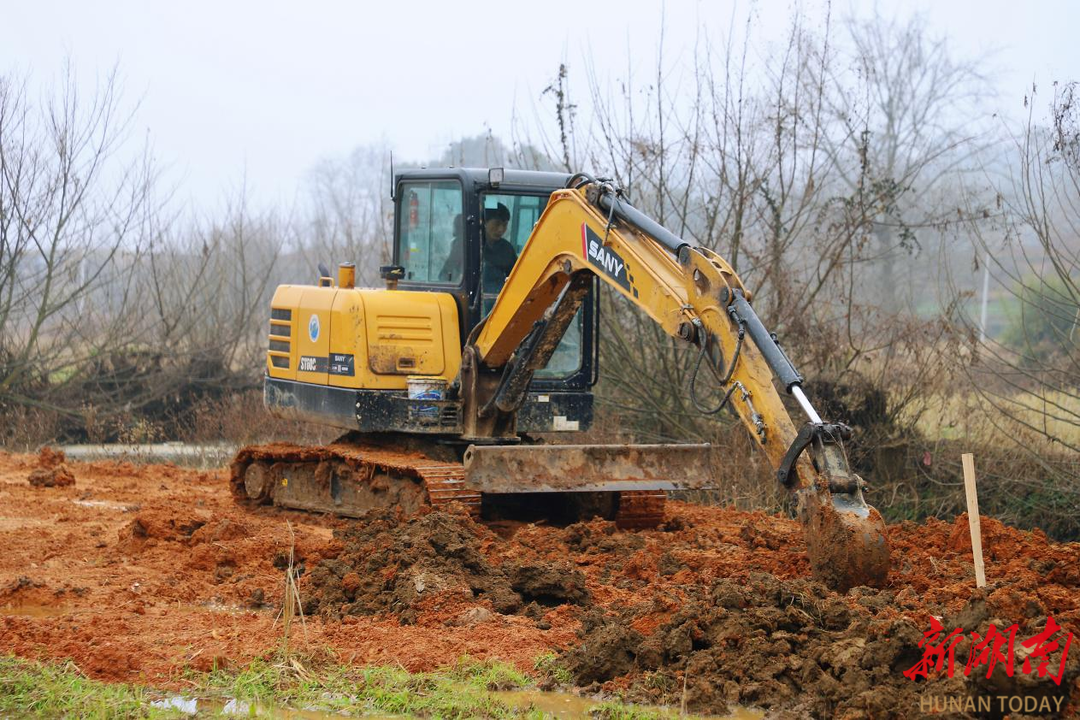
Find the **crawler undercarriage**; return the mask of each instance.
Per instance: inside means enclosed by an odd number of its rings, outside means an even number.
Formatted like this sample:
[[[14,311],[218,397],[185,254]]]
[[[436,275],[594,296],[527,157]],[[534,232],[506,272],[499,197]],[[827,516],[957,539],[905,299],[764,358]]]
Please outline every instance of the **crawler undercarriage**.
[[[372,436],[351,433],[325,446],[305,446],[282,443],[245,447],[238,453],[231,466],[231,490],[238,500],[357,518],[376,508],[397,507],[408,514],[428,505],[441,509],[457,502],[476,519],[509,517],[570,522],[597,516],[614,521],[620,528],[639,529],[653,528],[663,522],[666,495],[663,489],[532,492],[485,492],[467,481],[466,463],[474,459],[464,448],[402,435]],[[514,448],[518,464],[522,455],[534,455],[529,448]],[[624,478],[619,483],[633,488],[635,481]],[[557,469],[548,467],[540,472],[549,476]],[[478,474],[491,476],[493,468],[489,467]],[[543,463],[543,446],[535,447]],[[483,482],[500,490],[497,483]]]

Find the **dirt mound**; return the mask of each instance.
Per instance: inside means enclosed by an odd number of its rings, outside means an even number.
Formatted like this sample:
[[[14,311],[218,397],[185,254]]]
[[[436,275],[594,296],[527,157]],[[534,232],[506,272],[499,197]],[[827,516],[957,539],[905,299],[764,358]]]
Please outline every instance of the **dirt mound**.
[[[75,482],[75,477],[65,463],[66,458],[63,451],[56,451],[46,446],[41,449],[37,459],[37,467],[32,470],[28,477],[29,485],[37,487],[56,487],[73,486]]]
[[[66,454],[61,450],[57,450],[47,446],[43,446],[40,450],[37,459],[38,466],[42,468],[51,468],[56,467],[66,462]]]
[[[919,660],[921,634],[912,624],[894,619],[875,619],[871,609],[877,600],[888,602],[882,591],[868,590],[860,598],[862,607],[853,610],[844,600],[815,582],[801,580],[782,582],[771,574],[754,573],[746,584],[722,578],[696,597],[647,638],[629,629],[637,617],[629,611],[583,628],[582,644],[565,656],[577,683],[605,682],[625,673],[647,674],[648,681],[631,683],[631,696],[650,702],[681,703],[694,711],[725,712],[729,703],[770,708],[793,708],[817,717],[840,715],[854,709],[880,716],[897,707],[917,705],[917,687],[901,674]],[[898,694],[912,693],[913,703]]]
[[[396,614],[405,623],[415,622],[418,611],[441,604],[480,602],[501,614],[514,614],[535,605],[544,606],[586,602],[585,577],[566,563],[512,562],[497,564],[483,554],[482,545],[499,541],[489,529],[473,521],[468,515],[434,511],[407,517],[394,510],[375,511],[334,534],[342,550],[332,557],[325,557],[313,568],[303,584],[303,603],[308,612],[331,616]]]
[[[806,580],[782,581],[770,574],[753,573],[747,583],[721,579],[702,592],[647,638],[634,630],[635,612],[587,616],[581,628],[581,643],[563,656],[576,684],[593,686],[625,675],[628,697],[644,703],[685,704],[692,712],[725,713],[730,705],[751,706],[791,713],[791,717],[904,717],[916,714],[897,711],[918,708],[923,695],[943,697],[1018,696],[1056,699],[1049,707],[1064,708],[1080,672],[1080,658],[1070,656],[1061,684],[1017,671],[1010,678],[999,664],[988,680],[985,664],[966,678],[962,670],[972,648],[971,640],[959,641],[954,652],[959,662],[952,679],[942,673],[919,683],[904,675],[922,659],[923,628],[889,611],[895,601],[891,591],[859,587],[847,598],[829,592],[822,584]],[[990,623],[1003,630],[1010,623],[997,616],[994,602],[977,596],[959,612],[942,620],[945,628],[961,627],[986,637]],[[1034,636],[1046,627],[1045,615],[1020,624],[1018,638]]]
[[[645,638],[624,619],[617,616],[605,616],[602,610],[595,609],[583,618],[580,634],[583,643],[567,653],[565,659],[576,684],[582,686],[606,681],[631,672],[637,669],[637,659]]]
[[[646,542],[644,537],[636,534],[619,532],[615,523],[598,519],[572,524],[564,528],[561,539],[569,549],[588,555],[593,555],[609,553],[624,556],[644,547]]]
[[[139,512],[135,517],[118,531],[119,549],[128,554],[137,554],[160,541],[171,542],[187,542],[212,519],[211,512],[187,509],[168,511],[151,509]]]

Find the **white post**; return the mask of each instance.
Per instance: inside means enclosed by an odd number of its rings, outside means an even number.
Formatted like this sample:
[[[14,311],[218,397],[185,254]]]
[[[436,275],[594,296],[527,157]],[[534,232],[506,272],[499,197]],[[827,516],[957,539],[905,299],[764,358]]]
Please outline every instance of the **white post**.
[[[964,453],[962,458],[967,504],[967,508],[977,587],[981,588],[986,586],[985,569],[982,550],[981,537],[980,516],[978,506],[976,482],[973,458],[972,453]]]

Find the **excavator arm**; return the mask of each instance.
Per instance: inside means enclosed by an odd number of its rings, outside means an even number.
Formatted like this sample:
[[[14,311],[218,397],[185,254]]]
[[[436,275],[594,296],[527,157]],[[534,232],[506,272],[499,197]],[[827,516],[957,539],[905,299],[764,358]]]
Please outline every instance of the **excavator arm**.
[[[515,436],[515,419],[534,373],[547,364],[596,276],[638,307],[671,335],[697,347],[698,359],[691,390],[696,406],[710,413],[721,408],[703,408],[695,388],[712,375],[724,401],[732,406],[776,470],[779,481],[795,494],[799,515],[806,530],[809,557],[815,576],[841,591],[858,584],[883,585],[890,566],[881,515],[863,501],[863,481],[851,471],[842,445],[851,433],[844,425],[823,422],[801,388],[803,378],[751,307],[751,295],[728,262],[710,250],[688,244],[627,203],[613,186],[579,173],[564,189],[553,193],[487,318],[473,330],[463,354],[460,381],[465,437],[479,444]],[[796,428],[773,382],[774,378],[800,405],[808,419]]]

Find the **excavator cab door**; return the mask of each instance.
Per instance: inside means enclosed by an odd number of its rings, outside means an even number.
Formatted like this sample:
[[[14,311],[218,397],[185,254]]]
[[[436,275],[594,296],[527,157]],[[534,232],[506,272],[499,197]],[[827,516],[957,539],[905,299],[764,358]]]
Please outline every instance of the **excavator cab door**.
[[[404,268],[399,289],[445,292],[454,296],[459,311],[461,340],[463,344],[471,331],[490,311],[515,260],[520,254],[554,191],[566,180],[555,178],[550,186],[516,184],[514,171],[508,171],[499,187],[487,183],[488,175],[465,169],[407,170],[396,178],[395,192],[396,208],[394,263]],[[596,382],[597,368],[596,345],[597,323],[596,290],[592,291],[546,367],[536,373],[534,384],[538,390],[587,390]],[[489,227],[501,237],[488,239],[488,224],[485,219],[502,208],[506,226],[493,222]]]
[[[480,323],[493,306],[510,268],[521,252],[554,191],[564,186],[568,176],[558,173],[527,173],[508,169],[499,184],[490,183],[488,171],[463,168],[406,169],[395,177],[394,265],[403,268],[397,289],[446,293],[454,298],[458,311],[462,347],[475,326]],[[519,432],[574,431],[591,425],[593,401],[591,390],[597,379],[597,293],[594,287],[547,367],[536,374],[529,386],[529,398],[517,417]],[[506,208],[507,222],[501,230],[505,243],[495,252],[485,250],[485,212],[497,210],[500,205]]]
[[[481,265],[482,313],[485,318],[492,308],[510,269],[506,262],[508,255],[507,246],[513,250],[513,259],[519,257],[532,231],[548,203],[550,193],[536,194],[493,192],[481,193],[481,217],[496,220],[501,210],[508,212],[509,218],[503,234],[497,239],[489,238],[488,227],[497,233],[501,227],[497,222],[484,222],[482,234]],[[586,302],[577,314],[545,368],[537,371],[535,378],[555,380],[572,376],[580,370],[583,364],[583,337],[585,309]]]

